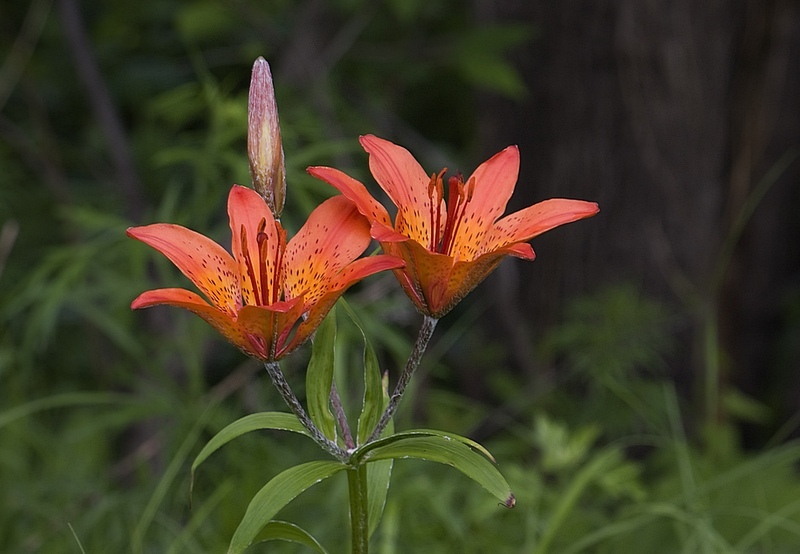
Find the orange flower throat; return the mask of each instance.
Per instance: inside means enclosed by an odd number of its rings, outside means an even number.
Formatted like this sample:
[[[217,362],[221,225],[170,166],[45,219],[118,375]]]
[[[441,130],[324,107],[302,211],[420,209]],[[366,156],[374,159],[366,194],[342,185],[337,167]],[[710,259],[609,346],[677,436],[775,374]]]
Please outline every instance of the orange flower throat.
[[[471,177],[466,184],[460,172],[448,179],[448,198],[446,204],[446,213],[442,213],[441,205],[444,197],[444,186],[442,178],[448,168],[444,168],[439,174],[432,174],[428,189],[428,194],[431,201],[430,208],[431,238],[429,247],[430,251],[447,255],[452,255],[452,247],[460,225],[464,216],[467,204],[471,201],[475,186],[475,178]]]

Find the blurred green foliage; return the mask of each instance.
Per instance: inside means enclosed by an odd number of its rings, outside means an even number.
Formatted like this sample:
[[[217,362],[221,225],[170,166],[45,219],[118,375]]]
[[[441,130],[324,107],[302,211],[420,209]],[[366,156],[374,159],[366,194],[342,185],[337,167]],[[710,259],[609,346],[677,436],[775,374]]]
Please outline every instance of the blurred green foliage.
[[[86,2],[81,7],[91,47],[130,143],[133,189],[124,189],[115,155],[122,155],[93,110],[91,96],[70,57],[58,2],[4,4],[0,29],[0,171],[0,552],[53,554],[80,552],[223,552],[253,493],[280,470],[319,455],[301,438],[264,432],[245,435],[207,461],[198,476],[191,505],[188,496],[189,463],[210,436],[245,413],[280,408],[280,400],[255,362],[246,360],[196,317],[163,307],[132,314],[128,304],[143,289],[187,284],[167,261],[124,236],[126,226],[160,220],[188,225],[226,244],[224,202],[230,183],[249,181],[245,144],[247,87],[251,62],[261,54],[273,64],[287,158],[289,193],[284,222],[291,231],[330,190],[304,173],[306,165],[333,163],[364,177],[367,163],[354,138],[361,132],[385,133],[438,163],[468,156],[477,143],[476,89],[519,99],[526,89],[506,54],[535,35],[534,28],[480,22],[456,0],[213,2]],[[383,523],[374,540],[376,552],[789,552],[800,542],[800,482],[794,470],[800,451],[794,442],[752,454],[741,449],[733,426],[721,425],[702,438],[685,435],[687,412],[666,380],[673,328],[681,318],[626,285],[574,300],[565,310],[563,323],[542,339],[536,362],[554,377],[542,387],[494,362],[489,404],[450,391],[446,377],[456,372],[448,348],[480,349],[482,358],[501,361],[508,345],[475,340],[475,310],[447,323],[423,364],[433,377],[415,405],[407,400],[399,428],[417,412],[427,414],[426,424],[469,436],[493,429],[481,439],[496,456],[518,497],[517,508],[507,512],[458,473],[436,465],[398,461]],[[380,349],[381,365],[395,373],[407,354],[416,316],[389,275],[365,283],[347,297]],[[345,480],[332,479],[298,498],[280,517],[307,527],[333,551],[342,551],[347,535]],[[359,331],[341,325],[338,367],[359,367]],[[350,409],[358,405],[360,376],[342,372],[336,378]],[[760,407],[732,391],[733,412],[755,421],[767,416]],[[287,362],[287,374],[302,393],[304,352]],[[271,551],[296,552],[300,547],[270,545]],[[784,356],[797,354],[788,336]]]

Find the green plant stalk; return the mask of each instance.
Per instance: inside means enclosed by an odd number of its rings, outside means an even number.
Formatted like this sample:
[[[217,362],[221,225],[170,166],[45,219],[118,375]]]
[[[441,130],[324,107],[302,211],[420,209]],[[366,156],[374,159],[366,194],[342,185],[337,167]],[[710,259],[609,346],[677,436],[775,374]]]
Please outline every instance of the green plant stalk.
[[[285,378],[277,362],[265,362],[265,367],[271,379],[273,384],[288,406],[303,426],[308,432],[310,437],[324,450],[339,460],[345,462],[348,458],[348,454],[336,444],[323,435],[323,434],[313,422],[310,418],[292,390]]]
[[[338,426],[345,444],[345,447],[349,450],[355,449],[355,443],[344,410],[341,398],[338,392],[335,381],[332,382],[330,397],[330,401],[336,420]]]
[[[375,428],[367,441],[371,442],[378,439],[383,431],[386,427],[393,416],[406,389],[426,350],[435,329],[438,319],[424,315],[424,319],[412,351],[407,361],[406,365],[390,398],[388,404]]]
[[[368,496],[367,485],[367,468],[364,463],[347,470],[349,493],[351,528],[351,554],[367,554],[369,546]]]

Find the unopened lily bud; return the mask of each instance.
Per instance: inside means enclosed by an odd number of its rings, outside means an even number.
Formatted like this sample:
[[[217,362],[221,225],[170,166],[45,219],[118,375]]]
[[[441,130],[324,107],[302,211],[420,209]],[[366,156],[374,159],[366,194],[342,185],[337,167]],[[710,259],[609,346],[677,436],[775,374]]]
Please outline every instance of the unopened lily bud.
[[[248,116],[248,153],[251,176],[255,190],[265,199],[275,217],[279,218],[283,208],[285,199],[286,181],[284,157],[273,83],[269,65],[263,57],[258,57],[253,66],[249,93]]]

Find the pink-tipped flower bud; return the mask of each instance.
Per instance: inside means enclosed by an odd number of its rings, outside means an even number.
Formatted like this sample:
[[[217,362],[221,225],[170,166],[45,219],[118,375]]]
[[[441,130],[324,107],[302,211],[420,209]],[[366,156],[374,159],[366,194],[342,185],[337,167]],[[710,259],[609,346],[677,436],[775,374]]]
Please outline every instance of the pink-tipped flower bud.
[[[269,65],[263,57],[258,57],[253,66],[249,93],[248,116],[248,153],[251,176],[254,188],[266,201],[276,218],[280,217],[285,202],[286,180],[284,156],[273,83]]]

